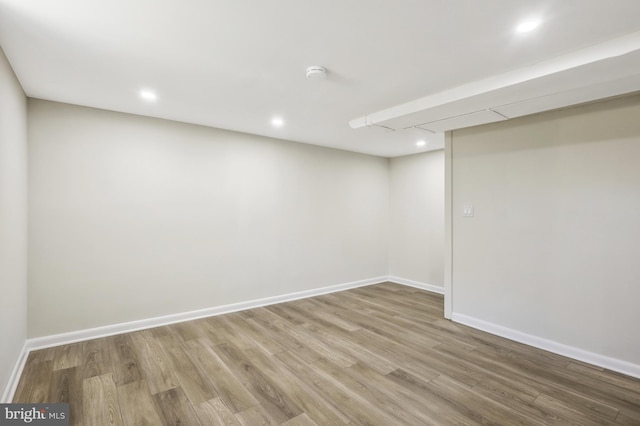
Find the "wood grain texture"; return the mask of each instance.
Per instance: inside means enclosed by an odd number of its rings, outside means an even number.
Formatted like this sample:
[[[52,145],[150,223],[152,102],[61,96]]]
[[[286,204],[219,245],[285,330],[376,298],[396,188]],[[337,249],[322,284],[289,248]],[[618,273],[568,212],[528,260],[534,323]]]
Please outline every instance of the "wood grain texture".
[[[83,383],[82,371],[80,367],[74,367],[66,369],[53,371],[50,386],[48,402],[55,403],[70,403],[70,422],[76,425],[83,425]]]
[[[135,332],[130,335],[132,339],[137,358],[140,362],[140,366],[143,372],[143,376],[149,385],[152,394],[154,394],[178,387],[179,385],[175,377],[176,372],[171,370],[171,366],[163,351],[159,341],[155,338],[150,330]]]
[[[110,373],[85,379],[83,380],[83,423],[87,425],[122,426],[123,424],[116,387],[112,374]]]
[[[283,423],[282,422],[282,426],[320,426],[315,422],[305,413],[304,413],[300,415]]]
[[[275,426],[279,424],[276,420],[271,417],[269,413],[264,410],[260,405],[258,405],[238,413],[236,415],[237,418],[243,426]]]
[[[168,366],[187,396],[191,403],[196,404],[216,397],[217,393],[211,384],[209,379],[200,366],[193,363],[188,354],[188,350],[181,340],[171,334],[169,334],[157,339],[169,363]]]
[[[136,352],[133,348],[133,342],[130,334],[123,334],[108,338],[108,344],[110,351],[110,357],[112,361],[112,367],[114,375],[114,379],[117,385],[123,385],[140,380],[142,376],[140,369],[140,363],[137,358]]]
[[[39,362],[35,361],[36,357],[29,356],[14,396],[13,402],[20,403],[44,403],[49,402],[49,391],[53,375],[53,361],[45,361]]]
[[[156,403],[150,392],[149,388],[144,380],[137,380],[139,381],[130,382],[117,387],[118,399],[120,405],[124,426],[149,426],[160,425],[162,423]]]
[[[83,351],[82,349],[84,342],[80,342],[61,346],[55,348],[53,358],[53,370],[59,370],[82,365],[82,359]]]
[[[240,426],[240,424],[232,413],[223,402],[221,398],[216,398],[211,400],[210,400],[194,405],[194,409],[197,417],[202,425]]]
[[[156,401],[156,405],[159,407],[163,425],[168,426],[193,425],[197,426],[201,425],[193,409],[182,389],[178,387],[154,395]]]
[[[111,361],[111,354],[107,338],[101,338],[82,342],[82,364],[83,378],[93,377],[99,375],[106,374],[112,370]]]
[[[300,409],[292,400],[286,391],[282,390],[276,382],[270,380],[261,373],[245,355],[242,351],[229,344],[221,344],[217,346],[220,357],[240,379],[244,386],[260,401],[260,405],[278,422],[278,424],[288,420],[302,413]]]
[[[241,381],[219,356],[214,349],[215,346],[210,341],[200,340],[187,342],[194,359],[198,362],[204,373],[212,380],[217,393],[228,408],[234,413],[245,410],[251,407],[259,404],[259,402],[253,394],[245,387]]]
[[[512,425],[640,425],[640,380],[514,342],[444,320],[442,296],[409,287],[386,283],[321,296],[37,351],[29,355],[13,402],[69,402],[71,425],[280,425],[284,426],[341,425]]]

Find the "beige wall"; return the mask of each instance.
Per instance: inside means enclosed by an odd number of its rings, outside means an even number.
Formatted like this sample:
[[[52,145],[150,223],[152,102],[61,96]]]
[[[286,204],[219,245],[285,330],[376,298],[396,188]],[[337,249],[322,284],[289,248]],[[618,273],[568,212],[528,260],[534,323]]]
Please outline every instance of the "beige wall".
[[[30,240],[29,337],[35,337],[148,318],[290,293],[387,275],[388,202],[389,191],[387,159],[203,127],[38,100],[29,100]]]
[[[0,391],[5,389],[26,339],[27,331],[27,143],[27,121],[26,98],[2,50],[0,48],[0,335],[2,339],[0,346]]]
[[[442,287],[444,279],[443,265],[444,243],[444,151],[440,150],[414,155],[390,159],[390,221],[389,274],[394,276],[436,286]]]
[[[640,232],[640,96],[635,96],[452,132],[453,284],[453,314],[460,314],[593,353],[640,365],[640,341],[637,337],[640,320],[640,269],[638,265]],[[464,204],[474,204],[475,218],[461,217]]]

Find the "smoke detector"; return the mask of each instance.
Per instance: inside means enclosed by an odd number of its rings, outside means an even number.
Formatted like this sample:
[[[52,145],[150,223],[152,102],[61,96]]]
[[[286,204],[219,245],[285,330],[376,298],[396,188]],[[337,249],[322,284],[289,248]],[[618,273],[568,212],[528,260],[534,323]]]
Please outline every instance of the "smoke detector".
[[[306,71],[306,75],[307,79],[312,80],[320,80],[326,78],[327,72],[327,71],[324,67],[320,66],[309,66]]]

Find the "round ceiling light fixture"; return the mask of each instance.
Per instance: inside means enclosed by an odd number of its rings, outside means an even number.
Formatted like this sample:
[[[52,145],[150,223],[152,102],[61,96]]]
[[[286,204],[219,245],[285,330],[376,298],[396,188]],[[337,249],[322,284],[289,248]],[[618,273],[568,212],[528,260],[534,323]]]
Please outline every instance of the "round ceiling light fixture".
[[[307,79],[312,80],[320,80],[326,78],[327,72],[326,68],[325,68],[321,66],[309,66],[306,71],[306,75]]]

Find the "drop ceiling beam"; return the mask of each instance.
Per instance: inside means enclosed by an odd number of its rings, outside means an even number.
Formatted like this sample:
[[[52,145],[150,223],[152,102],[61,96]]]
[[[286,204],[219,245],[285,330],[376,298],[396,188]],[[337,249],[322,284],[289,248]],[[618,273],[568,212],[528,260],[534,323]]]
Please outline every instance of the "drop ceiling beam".
[[[436,132],[471,126],[513,117],[549,110],[640,90],[640,31],[585,48],[562,56],[527,67],[463,85],[360,117],[350,121],[350,126],[355,129],[375,125],[382,126],[396,130],[418,127]]]

